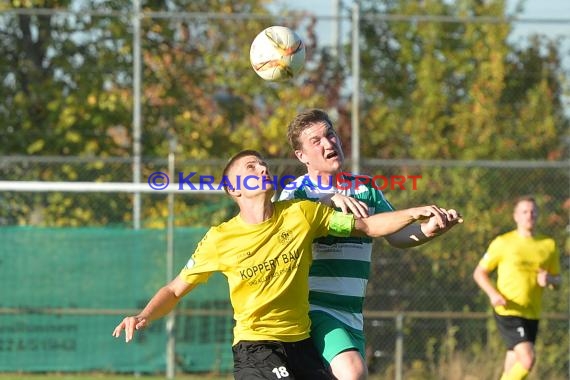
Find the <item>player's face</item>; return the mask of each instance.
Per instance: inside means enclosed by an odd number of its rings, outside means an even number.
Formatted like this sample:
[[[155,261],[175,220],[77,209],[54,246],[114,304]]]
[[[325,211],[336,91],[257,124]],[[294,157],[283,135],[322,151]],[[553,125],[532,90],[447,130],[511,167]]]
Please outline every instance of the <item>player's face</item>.
[[[247,194],[251,195],[266,192],[268,191],[273,192],[274,188],[268,168],[267,163],[258,157],[252,155],[242,157],[235,161],[228,173],[228,179],[239,194]]]
[[[310,174],[321,175],[335,175],[341,168],[344,160],[344,156],[339,137],[331,126],[327,122],[324,121],[313,124],[304,130],[300,136],[301,149],[294,152],[298,159],[306,165]]]
[[[528,231],[533,231],[535,226],[538,215],[538,211],[535,203],[531,201],[520,201],[516,206],[514,212],[514,219],[516,223],[518,228]]]

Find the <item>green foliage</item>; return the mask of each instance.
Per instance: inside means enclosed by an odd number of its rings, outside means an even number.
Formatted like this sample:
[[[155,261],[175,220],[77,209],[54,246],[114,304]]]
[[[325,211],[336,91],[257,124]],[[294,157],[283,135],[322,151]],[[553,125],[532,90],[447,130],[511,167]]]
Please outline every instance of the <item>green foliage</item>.
[[[362,157],[446,160],[560,160],[564,155],[564,138],[569,126],[562,102],[564,69],[561,64],[562,48],[559,41],[534,36],[523,44],[510,41],[513,26],[505,20],[505,3],[472,1],[451,2],[439,0],[417,2],[387,1],[362,1],[361,58],[362,94]],[[492,238],[515,227],[512,220],[512,201],[517,195],[534,194],[541,205],[540,227],[564,247],[566,237],[567,211],[563,207],[568,198],[568,168],[524,170],[501,168],[477,168],[466,165],[461,168],[428,166],[416,168],[400,168],[396,174],[421,173],[417,191],[389,191],[387,197],[398,209],[417,204],[435,203],[443,207],[459,209],[466,222],[446,235],[407,254],[381,243],[375,247],[377,257],[382,257],[369,286],[367,304],[370,309],[440,311],[444,310],[489,311],[489,300],[473,283],[472,272]],[[406,347],[413,352],[425,352],[425,362],[418,360],[406,378],[426,378],[426,370],[436,378],[446,378],[425,366],[434,362],[453,373],[451,367],[441,366],[444,352],[450,340],[446,335],[431,331],[424,331],[420,322],[409,322],[415,326]],[[482,16],[496,21],[492,22],[443,22],[418,19],[410,22],[386,21],[385,15],[413,15],[459,17]],[[568,288],[563,287],[561,292],[548,294],[545,300],[548,311],[568,313]],[[478,338],[463,330],[455,343],[461,352],[472,347]],[[553,349],[543,353],[545,362],[565,362],[556,356],[562,351]],[[567,340],[562,330],[556,339]],[[464,294],[473,294],[472,299],[466,300]]]
[[[389,158],[400,156],[424,159],[433,158],[470,159],[559,159],[562,147],[560,137],[569,126],[561,105],[561,82],[557,80],[563,72],[560,62],[561,46],[554,41],[531,40],[529,45],[520,47],[509,42],[512,26],[506,21],[489,23],[421,21],[413,22],[391,22],[378,19],[383,14],[411,15],[466,16],[474,15],[504,20],[504,5],[501,1],[484,3],[467,1],[456,4],[436,0],[423,2],[363,2],[362,9],[364,14],[362,31],[363,125],[365,133],[372,137],[362,141],[363,155]]]

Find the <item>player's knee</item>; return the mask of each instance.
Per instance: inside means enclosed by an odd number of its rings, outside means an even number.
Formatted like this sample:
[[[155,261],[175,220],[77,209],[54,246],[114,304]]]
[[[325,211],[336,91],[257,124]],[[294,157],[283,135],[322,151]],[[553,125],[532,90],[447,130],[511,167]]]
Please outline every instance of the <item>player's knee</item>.
[[[525,369],[529,370],[533,368],[535,362],[535,358],[534,351],[530,350],[518,355],[518,361]]]
[[[333,373],[336,379],[341,380],[366,380],[367,378],[367,371],[363,371],[356,369],[358,368],[352,368],[346,367],[341,369],[335,370],[333,368]]]
[[[349,379],[358,380],[366,380],[368,375],[368,373],[367,368],[365,364],[362,360],[355,363],[354,364],[352,368],[352,375]]]
[[[365,362],[359,357],[357,357],[354,355],[342,357],[342,360],[333,361],[332,366],[333,373],[338,380],[366,380],[368,376],[367,368]]]
[[[534,355],[527,355],[529,356],[524,356],[519,359],[520,364],[525,368],[525,369],[530,370],[533,368],[535,361]]]
[[[368,370],[363,362],[354,361],[350,362],[345,362],[345,365],[333,367],[333,373],[338,380],[366,380],[368,377]]]

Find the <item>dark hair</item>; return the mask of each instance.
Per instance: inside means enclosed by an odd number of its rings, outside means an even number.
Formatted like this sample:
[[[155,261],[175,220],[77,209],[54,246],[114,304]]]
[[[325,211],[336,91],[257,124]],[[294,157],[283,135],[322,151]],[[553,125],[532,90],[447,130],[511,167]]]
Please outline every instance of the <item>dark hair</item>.
[[[297,150],[301,149],[301,145],[299,137],[304,130],[312,125],[312,124],[320,122],[326,122],[333,129],[333,124],[330,118],[326,112],[320,109],[310,109],[300,113],[289,123],[287,136],[289,143],[293,150]]]
[[[247,149],[239,152],[231,157],[228,161],[223,170],[222,174],[222,178],[224,190],[229,195],[228,189],[230,184],[229,185],[228,173],[233,166],[236,161],[241,158],[247,156],[254,156],[260,159],[262,159],[261,155],[258,151],[254,150]]]

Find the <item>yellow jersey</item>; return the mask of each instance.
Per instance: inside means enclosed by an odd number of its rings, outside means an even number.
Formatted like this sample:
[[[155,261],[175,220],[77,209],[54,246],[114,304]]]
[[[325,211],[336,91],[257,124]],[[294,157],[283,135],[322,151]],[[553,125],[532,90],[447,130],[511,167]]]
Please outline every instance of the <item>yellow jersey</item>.
[[[478,264],[488,271],[497,270],[497,289],[507,300],[506,306],[495,306],[495,312],[500,315],[509,316],[517,316],[529,319],[539,319],[542,309],[542,298],[543,288],[537,284],[537,274],[539,269],[544,269],[551,275],[559,275],[560,271],[559,252],[553,239],[543,235],[528,237],[523,237],[515,230],[496,237],[490,244],[487,251]]]
[[[247,224],[239,215],[209,230],[201,241],[180,275],[187,283],[194,284],[205,282],[215,271],[223,272],[228,281],[235,322],[233,344],[242,341],[276,340],[286,342],[295,342],[308,338],[310,329],[308,294],[308,284],[309,268],[312,260],[311,245],[315,238],[328,235],[349,236],[355,222],[351,214],[344,214],[322,204],[305,200],[274,202],[274,212],[270,219],[258,224]]]

